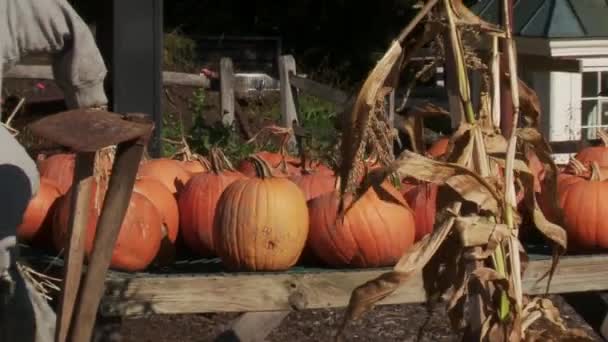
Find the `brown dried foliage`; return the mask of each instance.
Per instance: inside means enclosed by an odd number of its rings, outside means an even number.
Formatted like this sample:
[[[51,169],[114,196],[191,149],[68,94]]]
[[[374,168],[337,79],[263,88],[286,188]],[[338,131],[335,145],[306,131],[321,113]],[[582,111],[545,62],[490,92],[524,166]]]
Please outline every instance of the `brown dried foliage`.
[[[508,158],[509,143],[488,120],[491,102],[487,97],[490,92],[487,83],[484,91],[486,98],[480,109],[481,123],[469,120],[462,124],[450,140],[447,153],[439,160],[433,160],[407,150],[393,162],[387,163],[391,158],[381,158],[385,166],[373,170],[366,176],[363,186],[379,184],[391,175],[400,179],[411,178],[439,185],[445,205],[439,206],[435,229],[406,252],[392,270],[354,289],[343,323],[336,334],[338,340],[349,322],[358,318],[412,277],[422,273],[429,301],[448,295],[448,313],[452,325],[463,341],[512,341],[533,340],[534,336],[526,336],[526,329],[537,319],[544,318],[560,329],[564,329],[556,308],[545,298],[527,299],[522,293],[520,279],[527,266],[527,255],[517,237],[520,220],[511,197],[504,195],[512,186],[524,192],[523,203],[532,214],[534,225],[554,247],[554,262],[547,274],[551,276],[567,243],[564,229],[560,225],[547,220],[540,209],[533,187],[535,178],[527,166],[526,157],[531,150],[540,159],[545,169],[544,188],[549,190],[542,195],[555,197],[557,169],[551,158],[549,146],[536,128],[540,114],[537,96],[519,80],[519,95],[525,127],[516,130],[516,137],[511,140],[514,149]],[[378,110],[393,86],[395,66],[402,53],[396,41],[372,72],[359,93],[342,146],[343,161],[340,172],[343,192],[356,186],[353,175],[359,174],[357,159],[361,161],[370,135],[374,146],[383,152],[387,141],[379,139]],[[444,36],[456,27],[475,26],[485,33],[502,35],[501,30],[487,24],[469,12],[460,0],[445,0],[445,10],[457,19],[458,26],[454,26],[454,17],[450,18],[450,25],[443,30]],[[457,91],[465,108],[470,112],[468,80],[460,79]],[[458,33],[452,33],[452,57],[465,55]],[[413,132],[419,126],[413,125]],[[486,72],[490,68],[480,68]]]

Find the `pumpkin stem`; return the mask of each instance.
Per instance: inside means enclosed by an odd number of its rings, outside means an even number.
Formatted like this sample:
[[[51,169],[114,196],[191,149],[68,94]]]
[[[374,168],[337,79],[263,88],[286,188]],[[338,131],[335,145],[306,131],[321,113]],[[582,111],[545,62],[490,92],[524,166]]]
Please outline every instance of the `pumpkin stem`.
[[[595,161],[591,163],[591,165],[592,171],[590,180],[595,181],[603,181],[604,179],[604,177],[602,175],[601,170],[598,164]]]
[[[191,154],[189,161],[195,160],[202,164],[205,169],[210,170],[211,170],[211,165],[208,159],[198,154]]]
[[[254,154],[253,154],[248,157],[251,159],[256,170],[256,174],[261,178],[263,179],[272,178],[275,176],[274,175],[271,168],[268,164],[268,163],[258,156]]]
[[[608,147],[608,134],[605,130],[599,129],[597,132],[598,137],[601,139],[604,146]]]
[[[217,174],[218,174],[224,171],[231,171],[235,172],[235,169],[230,161],[225,155],[220,148],[214,147],[210,149],[210,162],[205,162],[210,164],[208,169]]]
[[[339,175],[337,175],[335,179],[334,188],[336,192],[339,192],[340,188],[340,179],[341,179]]]
[[[575,158],[571,158],[568,165],[568,170],[571,171],[574,175],[581,176],[585,174],[589,171],[585,165],[577,159]]]

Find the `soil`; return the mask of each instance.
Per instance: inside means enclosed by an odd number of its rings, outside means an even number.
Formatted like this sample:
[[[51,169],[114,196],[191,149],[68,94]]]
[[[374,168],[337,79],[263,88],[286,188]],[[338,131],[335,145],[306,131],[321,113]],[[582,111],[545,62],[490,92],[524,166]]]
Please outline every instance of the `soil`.
[[[430,342],[451,341],[455,338],[451,331],[448,318],[443,307],[438,307],[429,313],[425,305],[387,305],[377,307],[359,321],[351,324],[345,333],[346,341],[421,341]],[[217,314],[173,315],[155,315],[144,318],[125,319],[120,323],[110,323],[101,329],[105,332],[98,341],[131,342],[195,342],[212,341],[223,331],[229,328],[231,321],[239,316],[236,312]],[[342,319],[343,309],[328,310],[324,309],[290,313],[278,328],[273,331],[267,339],[268,342],[281,342],[332,341],[332,335]],[[534,331],[547,330],[547,334],[539,339],[545,341],[603,341],[560,296],[551,296],[552,301],[558,306],[567,326],[575,336],[570,337],[556,331],[548,324],[542,322],[533,326]]]

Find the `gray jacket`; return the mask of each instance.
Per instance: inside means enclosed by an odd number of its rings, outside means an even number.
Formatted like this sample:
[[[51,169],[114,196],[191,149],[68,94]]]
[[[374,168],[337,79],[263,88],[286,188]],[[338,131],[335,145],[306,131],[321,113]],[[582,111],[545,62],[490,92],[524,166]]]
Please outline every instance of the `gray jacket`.
[[[86,107],[104,105],[108,102],[103,89],[103,82],[107,72],[105,65],[89,28],[70,5],[64,0],[1,0],[0,5],[0,56],[4,69],[9,68],[27,54],[49,52],[53,57],[53,70],[55,80],[64,92],[66,103],[69,108]],[[0,79],[0,91],[2,87]]]
[[[65,0],[0,0],[0,59],[2,63],[0,70],[0,92],[2,88],[2,73],[29,53],[51,53],[53,58],[53,71],[55,80],[62,89],[69,108],[101,106],[108,102],[103,89],[103,82],[107,71],[91,32],[84,22]],[[0,218],[0,302],[0,341],[53,342],[55,314],[44,300],[21,275],[15,264],[17,249],[15,236],[30,198],[38,192],[39,178],[36,166],[23,147],[4,127],[0,126]]]

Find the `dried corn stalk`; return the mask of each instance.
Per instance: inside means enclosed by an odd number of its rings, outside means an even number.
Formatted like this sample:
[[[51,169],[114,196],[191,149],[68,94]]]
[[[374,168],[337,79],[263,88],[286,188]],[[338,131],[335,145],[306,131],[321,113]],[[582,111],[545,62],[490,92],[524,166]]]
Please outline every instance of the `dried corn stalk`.
[[[445,55],[453,59],[457,81],[455,90],[466,120],[450,140],[447,154],[442,161],[432,160],[407,150],[396,160],[385,167],[372,170],[363,185],[382,181],[392,174],[401,179],[412,178],[440,185],[447,204],[439,209],[434,232],[425,237],[404,254],[393,270],[354,289],[344,321],[337,333],[338,340],[347,324],[372,308],[374,304],[388,296],[413,275],[423,272],[427,292],[430,299],[450,292],[448,312],[454,330],[459,333],[463,341],[520,341],[526,338],[526,327],[542,316],[560,327],[559,312],[543,299],[526,300],[520,280],[527,264],[526,253],[518,238],[519,214],[516,209],[516,190],[520,193],[536,227],[555,247],[553,267],[546,273],[551,276],[560,255],[566,248],[566,234],[561,226],[547,220],[538,205],[534,190],[534,177],[521,153],[532,150],[546,167],[545,187],[550,194],[555,194],[557,170],[551,159],[547,144],[532,123],[536,122],[539,114],[535,109],[533,93],[526,93],[523,98],[529,111],[522,113],[528,127],[514,130],[508,141],[497,133],[496,120],[488,119],[497,116],[497,101],[491,98],[497,83],[497,54],[493,59],[493,67],[475,67],[470,61],[472,53],[464,48],[462,32],[467,27],[475,26],[485,33],[508,40],[510,61],[508,74],[515,108],[514,125],[518,123],[521,80],[517,79],[514,48],[509,26],[504,31],[488,25],[469,12],[460,0],[443,0],[443,6],[434,7],[438,1],[429,1],[424,9],[441,13],[438,20],[443,23],[443,34],[450,49]],[[392,88],[386,81],[395,69],[391,67],[401,52],[396,41],[371,74],[360,91],[342,147],[343,159],[341,171],[343,191],[356,187],[353,176],[358,172],[355,161],[362,156],[369,133],[369,122],[373,122],[374,105]],[[481,113],[476,113],[472,105],[467,69],[472,67],[486,73]],[[429,267],[434,272],[424,272]]]

